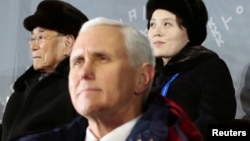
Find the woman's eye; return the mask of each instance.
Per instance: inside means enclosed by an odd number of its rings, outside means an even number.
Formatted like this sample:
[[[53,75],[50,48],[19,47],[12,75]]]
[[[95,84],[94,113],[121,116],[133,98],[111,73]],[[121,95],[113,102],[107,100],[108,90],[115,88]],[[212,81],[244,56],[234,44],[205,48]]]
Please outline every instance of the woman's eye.
[[[154,26],[154,23],[150,23],[150,27]]]
[[[164,26],[169,26],[171,24],[167,23],[164,23]]]

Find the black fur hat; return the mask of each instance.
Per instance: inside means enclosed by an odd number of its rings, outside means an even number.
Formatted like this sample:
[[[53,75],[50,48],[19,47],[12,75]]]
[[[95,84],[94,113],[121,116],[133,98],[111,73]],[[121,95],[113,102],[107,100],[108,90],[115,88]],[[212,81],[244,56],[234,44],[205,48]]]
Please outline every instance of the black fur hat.
[[[204,41],[206,39],[207,33],[207,29],[208,15],[207,10],[203,1],[201,0],[148,0],[147,4],[146,5],[146,15],[148,22],[148,29],[149,27],[149,23],[151,19],[153,12],[157,9],[163,9],[168,11],[176,15],[180,22],[182,26],[184,26],[187,30],[188,35],[190,42],[188,42],[192,45],[201,45]]]
[[[30,31],[32,31],[35,27],[39,26],[45,28],[56,31],[63,34],[70,34],[74,36],[76,38],[81,27],[84,22],[88,21],[88,18],[79,10],[73,6],[68,3],[58,0],[44,0],[38,5],[37,9],[34,14],[25,18],[23,24],[26,29]]]

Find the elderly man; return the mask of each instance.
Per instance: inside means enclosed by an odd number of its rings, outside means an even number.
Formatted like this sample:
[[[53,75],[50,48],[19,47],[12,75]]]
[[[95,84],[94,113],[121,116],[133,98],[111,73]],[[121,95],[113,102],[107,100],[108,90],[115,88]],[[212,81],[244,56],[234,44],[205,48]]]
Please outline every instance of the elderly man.
[[[91,20],[83,25],[75,43],[70,58],[69,90],[72,102],[76,110],[81,116],[77,118],[70,124],[65,127],[42,133],[23,137],[19,141],[44,141],[48,140],[81,141],[163,141],[170,139],[168,127],[170,120],[169,106],[163,98],[155,94],[149,93],[154,74],[155,60],[147,38],[130,26],[116,21],[103,18],[97,18]],[[192,131],[192,135],[189,134],[187,138],[191,140],[194,139],[198,141],[202,140],[201,136],[198,131],[189,120],[186,124],[189,131]]]
[[[33,65],[23,74],[18,78],[14,84],[14,92],[8,101],[3,118],[2,141],[7,141],[15,137],[35,132],[51,129],[69,122],[78,115],[74,108],[70,99],[68,87],[69,57],[73,45],[82,24],[89,19],[78,9],[68,3],[57,0],[45,0],[40,2],[35,13],[24,20],[24,27],[31,32],[31,36],[29,40],[29,45],[33,60]]]

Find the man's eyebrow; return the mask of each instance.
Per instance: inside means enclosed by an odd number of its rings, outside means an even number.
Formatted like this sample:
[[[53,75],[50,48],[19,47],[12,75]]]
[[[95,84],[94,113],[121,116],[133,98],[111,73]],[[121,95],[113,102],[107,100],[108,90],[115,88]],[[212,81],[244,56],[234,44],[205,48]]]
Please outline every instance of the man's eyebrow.
[[[40,29],[38,30],[38,34],[41,33],[45,32],[45,29]],[[35,35],[35,33],[33,31],[31,32],[32,35]],[[37,33],[36,34],[37,34]]]
[[[72,62],[72,61],[84,58],[79,52],[78,54],[73,56],[73,54],[70,58],[70,62]]]

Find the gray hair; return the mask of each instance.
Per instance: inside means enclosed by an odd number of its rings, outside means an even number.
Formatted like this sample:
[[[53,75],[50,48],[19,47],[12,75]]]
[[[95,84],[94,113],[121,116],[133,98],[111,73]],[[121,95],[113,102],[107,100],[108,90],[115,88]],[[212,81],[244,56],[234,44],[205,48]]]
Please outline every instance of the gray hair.
[[[137,67],[141,65],[146,62],[147,62],[151,63],[155,68],[155,58],[153,55],[153,51],[151,47],[147,37],[146,37],[141,33],[133,27],[131,26],[118,21],[101,17],[97,17],[99,18],[90,19],[92,20],[88,21],[84,24],[83,25],[80,30],[80,33],[91,27],[99,25],[106,25],[120,27],[121,31],[124,36],[125,40],[125,44],[129,58],[131,62],[132,66]]]

